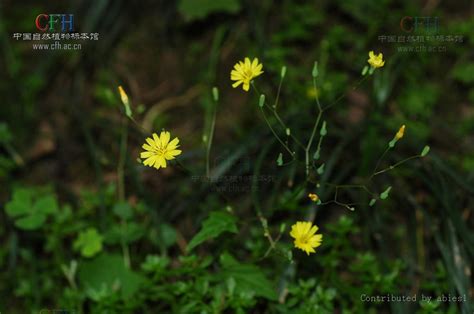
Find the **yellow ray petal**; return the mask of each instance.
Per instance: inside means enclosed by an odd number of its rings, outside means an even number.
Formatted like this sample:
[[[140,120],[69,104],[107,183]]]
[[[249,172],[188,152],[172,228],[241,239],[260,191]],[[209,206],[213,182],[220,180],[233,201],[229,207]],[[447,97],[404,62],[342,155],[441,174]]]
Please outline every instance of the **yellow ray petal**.
[[[165,131],[162,131],[160,135],[161,145],[161,147],[165,148],[168,144],[170,139],[170,133]]]

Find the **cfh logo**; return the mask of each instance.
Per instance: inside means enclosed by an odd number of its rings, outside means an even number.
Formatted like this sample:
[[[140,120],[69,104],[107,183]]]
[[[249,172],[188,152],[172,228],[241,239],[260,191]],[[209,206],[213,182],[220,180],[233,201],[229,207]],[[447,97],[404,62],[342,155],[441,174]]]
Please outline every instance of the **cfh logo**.
[[[60,26],[60,32],[74,32],[74,14],[39,14],[36,18],[35,23],[38,30],[44,32],[48,31],[53,32],[59,30],[59,24]]]
[[[400,21],[400,26],[401,30],[407,33],[417,32],[418,31],[437,32],[439,29],[439,17],[422,17],[414,16],[416,17],[408,16],[404,16]]]

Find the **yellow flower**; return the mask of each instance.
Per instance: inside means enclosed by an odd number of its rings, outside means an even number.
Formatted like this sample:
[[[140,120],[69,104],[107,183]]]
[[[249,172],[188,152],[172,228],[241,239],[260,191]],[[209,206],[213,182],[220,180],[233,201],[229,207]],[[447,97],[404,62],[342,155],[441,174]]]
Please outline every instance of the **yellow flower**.
[[[402,138],[403,138],[405,130],[405,125],[402,125],[399,129],[395,136],[396,139],[398,140]]]
[[[122,87],[123,86],[118,86],[118,89],[120,94],[121,100],[124,105],[128,105],[129,104],[129,100],[127,95]]]
[[[146,160],[142,161],[145,166],[154,167],[157,169],[164,168],[167,166],[166,161],[169,160],[175,159],[176,156],[181,154],[182,151],[177,149],[179,146],[179,139],[175,138],[170,142],[170,133],[168,132],[162,131],[159,137],[156,133],[152,133],[152,137],[146,138],[146,143],[141,147],[146,150],[140,153],[140,157]]]
[[[311,200],[313,202],[319,201],[318,200],[319,198],[317,194],[311,193],[309,193],[308,196]]]
[[[291,229],[290,236],[294,238],[294,243],[295,247],[300,249],[304,251],[309,255],[311,253],[315,253],[314,247],[315,248],[321,245],[323,235],[319,234],[315,234],[319,228],[315,225],[313,226],[311,222],[299,221],[294,224]]]
[[[252,63],[249,58],[245,58],[244,62],[240,61],[236,64],[235,64],[234,68],[231,72],[231,81],[237,81],[231,85],[235,88],[242,84],[243,90],[248,91],[249,89],[250,83],[252,79],[262,74],[263,73],[262,69],[263,65],[259,63],[257,58],[254,58]]]
[[[369,52],[369,56],[368,63],[374,68],[379,68],[384,66],[385,61],[383,61],[383,55],[384,54],[380,53],[377,55],[375,55],[373,51],[371,51]]]

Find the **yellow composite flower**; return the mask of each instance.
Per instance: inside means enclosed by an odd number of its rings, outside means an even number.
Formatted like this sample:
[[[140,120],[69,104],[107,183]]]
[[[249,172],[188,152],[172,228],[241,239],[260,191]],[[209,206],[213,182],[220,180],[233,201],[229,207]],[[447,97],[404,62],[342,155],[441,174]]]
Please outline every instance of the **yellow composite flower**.
[[[315,248],[321,245],[323,234],[316,234],[318,228],[316,225],[312,225],[312,223],[308,221],[298,221],[291,227],[290,236],[294,238],[294,243],[295,247],[304,251],[309,255],[311,253],[315,253]]]
[[[319,199],[318,195],[314,193],[309,193],[308,196],[312,202],[317,202]]]
[[[380,53],[377,55],[375,55],[373,51],[371,51],[369,52],[369,56],[368,63],[374,68],[379,68],[384,66],[385,62],[383,59],[383,55],[384,54]]]
[[[257,58],[254,58],[252,62],[246,57],[244,61],[240,61],[236,64],[235,64],[234,68],[231,72],[231,81],[237,81],[231,85],[235,88],[242,84],[243,90],[248,91],[249,89],[251,80],[256,77],[262,74],[263,72],[262,70],[263,66],[258,60]]]
[[[146,138],[146,142],[142,147],[145,151],[140,153],[140,157],[144,159],[143,164],[146,166],[153,167],[157,169],[164,168],[168,167],[165,161],[175,159],[176,156],[180,155],[182,151],[177,149],[179,146],[179,140],[177,137],[170,141],[170,132],[162,131],[159,137],[156,133],[153,133],[151,137]]]
[[[395,137],[398,141],[399,139],[403,138],[405,130],[405,125],[402,125],[398,131],[395,136]]]

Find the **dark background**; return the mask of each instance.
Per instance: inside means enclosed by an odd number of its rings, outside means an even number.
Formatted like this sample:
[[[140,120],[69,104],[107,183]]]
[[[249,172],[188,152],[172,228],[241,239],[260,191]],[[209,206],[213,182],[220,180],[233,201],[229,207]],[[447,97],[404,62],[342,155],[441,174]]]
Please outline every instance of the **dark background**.
[[[474,255],[473,216],[474,144],[474,3],[470,1],[227,1],[185,0],[177,1],[142,1],[0,2],[0,96],[0,240],[0,312],[25,313],[56,309],[79,312],[122,313],[473,313],[472,267]],[[259,93],[231,88],[230,72],[234,64],[246,57],[258,57],[266,71],[254,81],[270,101],[276,97],[282,65],[288,67],[280,95],[279,112],[294,136],[307,143],[317,114],[311,76],[314,60],[319,62],[318,95],[322,105],[335,104],[322,116],[329,126],[318,163],[325,162],[325,174],[305,178],[304,153],[297,152],[297,161],[281,168],[276,163],[279,153],[285,153],[264,122],[258,108]],[[14,40],[14,33],[37,33],[34,22],[39,13],[74,13],[76,33],[99,33],[99,41],[81,41],[81,50],[33,50],[33,41]],[[363,184],[401,124],[406,124],[405,136],[380,162],[381,169],[420,153],[425,144],[431,147],[428,157],[414,159],[371,180],[369,189],[379,194],[392,185],[390,196],[369,207],[370,196],[361,189],[338,188],[337,201],[355,206],[354,212],[334,202],[318,207],[305,196],[314,191],[324,202],[334,198],[335,188],[328,184]],[[164,128],[180,138],[183,155],[159,172],[137,162],[145,138]],[[186,246],[212,211],[227,211],[237,218],[238,233],[225,233],[187,253]],[[324,236],[323,244],[312,256],[293,249],[288,228],[297,220],[313,219]],[[220,95],[210,164],[216,183],[209,185],[205,177],[205,147],[202,136],[208,134],[213,108],[211,87],[218,86]],[[75,244],[80,233],[92,227],[103,237],[100,252],[92,257],[82,256]],[[45,218],[34,230],[18,227],[17,217],[6,209],[20,189],[27,189],[16,201],[35,222]],[[402,30],[399,22],[404,16],[438,18],[438,30],[421,29],[408,33]],[[384,53],[385,66],[357,85],[370,50]],[[418,295],[417,302],[361,302],[361,295]],[[122,85],[130,97],[135,122],[126,119],[116,86]],[[22,203],[28,193],[34,200],[46,195],[54,200],[56,211]],[[384,36],[442,36],[423,43],[388,42]],[[278,247],[266,254],[269,246],[255,209],[260,208]],[[420,302],[421,295],[466,297],[466,302]],[[268,176],[266,181],[228,182],[227,176],[255,177]],[[64,273],[74,259],[79,269],[71,281]],[[461,36],[463,42],[447,41],[447,36]],[[284,132],[273,118],[271,122],[283,138]],[[131,267],[120,264],[128,253]]]

